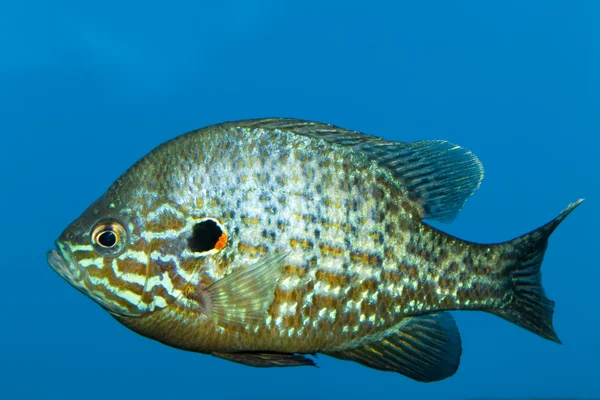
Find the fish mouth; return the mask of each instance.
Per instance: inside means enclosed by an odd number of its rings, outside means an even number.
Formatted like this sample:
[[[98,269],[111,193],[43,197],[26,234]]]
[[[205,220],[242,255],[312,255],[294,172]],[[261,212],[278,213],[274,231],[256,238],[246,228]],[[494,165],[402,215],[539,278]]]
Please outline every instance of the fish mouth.
[[[62,255],[61,255],[57,249],[52,249],[47,252],[46,257],[48,263],[54,271],[60,274],[67,269],[66,261]]]
[[[47,261],[50,266],[55,272],[72,285],[75,285],[75,278],[71,270],[69,263],[62,254],[61,250],[53,249],[48,251],[46,255]]]

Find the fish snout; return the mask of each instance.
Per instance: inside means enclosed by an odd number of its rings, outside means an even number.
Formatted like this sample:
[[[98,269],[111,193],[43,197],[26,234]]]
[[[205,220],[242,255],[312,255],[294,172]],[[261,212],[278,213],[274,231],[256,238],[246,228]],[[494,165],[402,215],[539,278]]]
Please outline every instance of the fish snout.
[[[74,285],[76,280],[77,280],[75,275],[79,275],[72,268],[70,264],[63,255],[61,251],[57,249],[51,249],[46,254],[47,262],[54,271],[64,279],[71,284]]]
[[[68,269],[66,261],[62,255],[61,255],[57,249],[52,249],[47,252],[46,257],[48,263],[54,271],[60,274],[64,271]]]

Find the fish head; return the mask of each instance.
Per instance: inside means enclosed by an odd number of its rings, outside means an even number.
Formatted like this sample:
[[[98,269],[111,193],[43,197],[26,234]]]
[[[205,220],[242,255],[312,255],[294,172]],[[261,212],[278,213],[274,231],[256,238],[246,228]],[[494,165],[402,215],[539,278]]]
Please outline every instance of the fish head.
[[[153,302],[146,290],[149,274],[149,263],[141,233],[143,229],[143,220],[107,194],[95,202],[78,218],[65,229],[55,243],[55,248],[47,252],[47,260],[52,269],[71,285],[110,312],[119,316],[141,316],[153,310]]]

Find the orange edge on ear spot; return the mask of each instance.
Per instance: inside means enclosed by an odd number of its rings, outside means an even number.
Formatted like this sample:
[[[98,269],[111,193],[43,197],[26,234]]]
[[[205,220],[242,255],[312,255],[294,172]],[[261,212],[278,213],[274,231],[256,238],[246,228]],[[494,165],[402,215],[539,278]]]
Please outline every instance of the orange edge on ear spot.
[[[215,249],[219,251],[226,247],[227,240],[228,238],[226,233],[224,232],[223,232],[217,241],[214,247]]]

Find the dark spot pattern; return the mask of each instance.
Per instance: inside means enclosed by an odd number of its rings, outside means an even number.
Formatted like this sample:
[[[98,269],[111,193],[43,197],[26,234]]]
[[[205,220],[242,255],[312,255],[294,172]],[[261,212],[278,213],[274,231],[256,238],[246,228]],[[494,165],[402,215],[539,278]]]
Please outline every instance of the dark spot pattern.
[[[217,223],[214,220],[208,219],[198,223],[194,226],[192,236],[188,240],[188,248],[194,252],[205,252],[214,248],[218,240],[221,236],[223,232]]]

